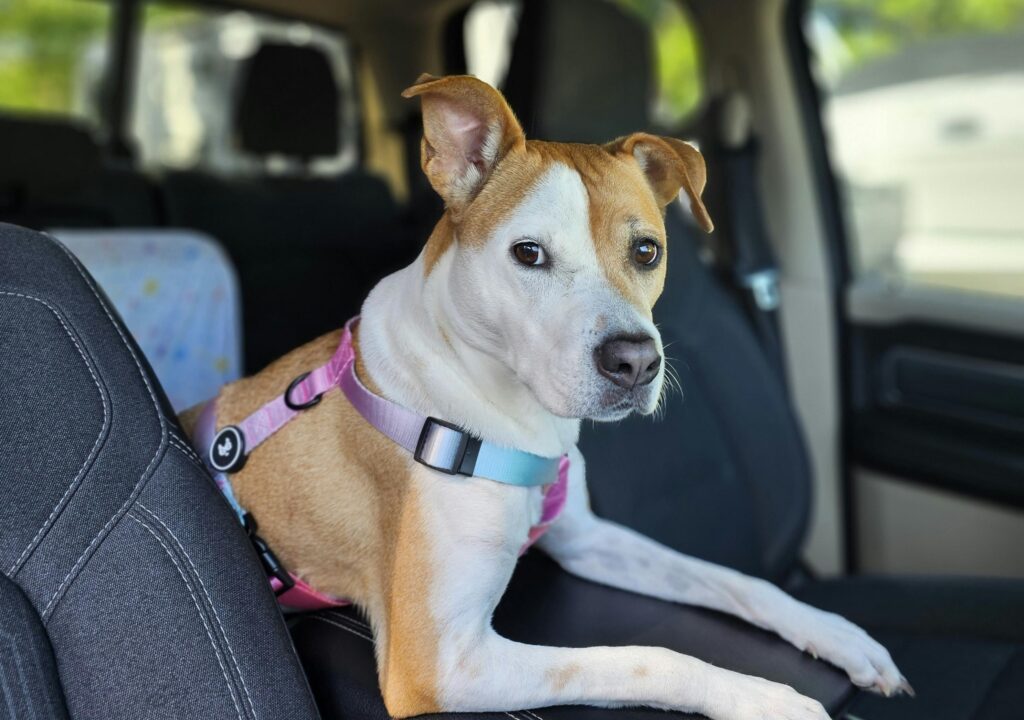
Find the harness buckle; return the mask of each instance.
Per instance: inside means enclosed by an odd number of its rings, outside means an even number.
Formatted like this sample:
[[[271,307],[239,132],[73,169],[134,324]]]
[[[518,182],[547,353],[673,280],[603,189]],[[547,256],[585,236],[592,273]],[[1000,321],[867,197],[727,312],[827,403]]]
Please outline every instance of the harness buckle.
[[[423,465],[450,475],[472,475],[481,445],[481,441],[454,425],[433,417],[428,417],[423,425],[414,454],[414,459]]]
[[[253,546],[256,550],[261,563],[268,577],[275,578],[279,581],[280,585],[274,589],[275,596],[279,596],[294,588],[295,582],[291,575],[284,567],[276,555],[267,544],[265,540],[256,533],[257,526],[255,518],[247,512],[242,515],[242,526]]]

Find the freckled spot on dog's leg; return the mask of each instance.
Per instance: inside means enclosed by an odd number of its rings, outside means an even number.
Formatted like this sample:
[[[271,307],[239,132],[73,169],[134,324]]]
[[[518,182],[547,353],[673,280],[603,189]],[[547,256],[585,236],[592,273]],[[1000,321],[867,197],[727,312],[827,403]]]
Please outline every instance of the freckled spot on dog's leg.
[[[642,665],[637,665],[633,667],[632,673],[633,677],[637,678],[641,678],[645,677],[649,674],[649,670],[646,666]]]
[[[580,671],[580,666],[574,663],[572,663],[559,668],[551,668],[547,673],[548,677],[553,688],[557,692],[563,691],[568,684]]]

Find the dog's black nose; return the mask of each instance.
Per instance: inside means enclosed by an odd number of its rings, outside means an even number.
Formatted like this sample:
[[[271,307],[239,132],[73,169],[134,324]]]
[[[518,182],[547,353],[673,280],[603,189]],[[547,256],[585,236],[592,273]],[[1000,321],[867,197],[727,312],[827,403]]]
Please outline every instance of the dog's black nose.
[[[617,385],[628,389],[649,383],[656,377],[661,363],[661,358],[658,352],[653,338],[645,336],[617,336],[607,340],[595,350],[598,371],[604,376]]]

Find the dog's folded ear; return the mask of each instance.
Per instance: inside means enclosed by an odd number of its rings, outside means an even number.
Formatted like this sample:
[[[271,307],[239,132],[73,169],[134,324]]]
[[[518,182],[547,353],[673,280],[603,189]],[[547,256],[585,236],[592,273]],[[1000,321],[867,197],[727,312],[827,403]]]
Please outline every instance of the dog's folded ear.
[[[656,136],[644,133],[636,133],[608,143],[605,147],[610,153],[629,155],[640,165],[659,203],[664,207],[675,199],[681,190],[686,192],[689,199],[691,213],[703,230],[711,232],[714,226],[701,197],[706,181],[706,168],[704,160],[699,151],[691,145],[676,138]]]
[[[449,76],[437,78],[424,73],[417,82],[402,93],[405,98],[421,97],[424,133],[421,149],[421,165],[431,184],[450,208],[457,211],[467,205],[477,194],[498,162],[510,151],[524,146],[525,138],[519,123],[502,95],[488,84],[472,76]]]

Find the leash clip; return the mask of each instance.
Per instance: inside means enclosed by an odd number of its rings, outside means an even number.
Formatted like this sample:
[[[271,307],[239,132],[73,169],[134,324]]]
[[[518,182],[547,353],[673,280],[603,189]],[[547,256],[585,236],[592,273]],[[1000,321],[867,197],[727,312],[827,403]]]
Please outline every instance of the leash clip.
[[[428,417],[423,425],[414,454],[414,459],[423,465],[450,475],[458,474],[472,476],[481,445],[481,441],[454,425],[433,417]]]
[[[246,511],[242,517],[242,526],[257,552],[262,565],[268,577],[278,580],[278,585],[274,587],[275,596],[280,596],[293,588],[295,583],[290,573],[285,569],[276,555],[267,544],[265,540],[256,533],[257,525],[254,517]]]

